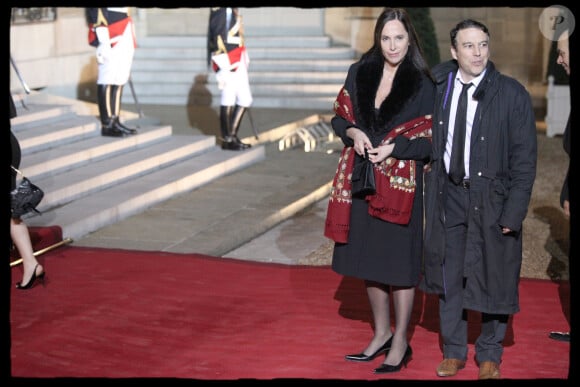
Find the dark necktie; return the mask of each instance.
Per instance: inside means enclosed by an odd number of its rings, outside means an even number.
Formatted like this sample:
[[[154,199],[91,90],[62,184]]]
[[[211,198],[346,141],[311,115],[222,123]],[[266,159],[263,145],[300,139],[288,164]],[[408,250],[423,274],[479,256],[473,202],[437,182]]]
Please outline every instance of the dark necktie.
[[[467,84],[464,84],[459,98],[456,115],[450,164],[449,175],[452,181],[457,185],[461,183],[465,175],[464,162],[464,152],[466,129],[467,101],[467,91],[472,84],[471,82]]]

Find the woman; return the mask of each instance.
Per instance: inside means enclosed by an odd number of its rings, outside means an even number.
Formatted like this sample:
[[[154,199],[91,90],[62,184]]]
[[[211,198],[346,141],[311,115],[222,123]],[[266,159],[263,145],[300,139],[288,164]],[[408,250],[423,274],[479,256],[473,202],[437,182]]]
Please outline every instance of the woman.
[[[45,276],[44,268],[39,263],[34,255],[31,241],[27,225],[18,217],[11,216],[10,223],[10,233],[12,241],[18,250],[22,258],[23,272],[22,281],[16,284],[16,289],[29,289],[34,286],[37,280],[43,281]],[[18,169],[20,165],[21,157],[21,149],[18,140],[10,130],[11,152],[12,156],[11,165]],[[10,119],[16,116],[16,109],[10,93]],[[16,189],[16,172],[12,169],[11,180],[11,190]]]
[[[329,203],[325,235],[335,241],[331,268],[340,274],[364,279],[373,317],[374,335],[362,352],[345,356],[350,361],[370,361],[382,353],[387,354],[383,363],[374,373],[398,372],[410,359],[413,351],[407,340],[407,331],[413,306],[415,287],[419,283],[423,221],[422,182],[423,166],[428,160],[431,151],[430,130],[435,89],[415,31],[405,10],[387,8],[379,15],[374,32],[374,45],[349,69],[345,84],[335,104],[336,114],[331,121],[334,130],[344,143],[346,149],[353,149],[359,157],[368,152],[368,158],[374,165],[377,178],[377,194],[384,190],[393,190],[388,194],[383,194],[381,201],[393,196],[400,199],[386,212],[398,215],[393,217],[377,215],[376,194],[361,198],[344,196],[345,186],[336,187],[337,175]],[[344,202],[349,205],[348,232],[343,239],[334,237],[332,230],[334,224],[341,224],[341,229],[347,229],[334,218],[334,207],[344,206]],[[406,168],[409,173],[406,183],[411,183],[404,190],[389,183],[396,175],[398,166]],[[421,120],[422,130],[412,135],[394,134],[412,120]],[[395,327],[393,333],[390,322],[390,294],[392,294],[395,316]],[[343,105],[339,98],[348,94],[352,106]],[[405,210],[398,203],[408,203],[408,217],[400,216]],[[352,115],[338,113],[352,110]],[[342,111],[336,106],[346,106]]]

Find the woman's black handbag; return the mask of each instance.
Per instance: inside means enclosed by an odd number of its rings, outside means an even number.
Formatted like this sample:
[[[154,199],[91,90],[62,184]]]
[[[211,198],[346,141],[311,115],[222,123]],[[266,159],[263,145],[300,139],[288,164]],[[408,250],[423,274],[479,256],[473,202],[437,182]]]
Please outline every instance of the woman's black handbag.
[[[11,203],[12,217],[19,218],[28,213],[33,211],[40,215],[40,213],[36,208],[44,197],[44,193],[43,190],[34,184],[27,178],[23,176],[21,171],[11,166],[16,173],[22,174],[22,178],[16,189],[11,192]]]
[[[352,174],[352,196],[355,197],[363,198],[368,195],[372,195],[376,193],[376,187],[373,163],[368,158],[368,153],[365,148],[365,155],[364,159],[357,155],[357,159],[354,166]]]

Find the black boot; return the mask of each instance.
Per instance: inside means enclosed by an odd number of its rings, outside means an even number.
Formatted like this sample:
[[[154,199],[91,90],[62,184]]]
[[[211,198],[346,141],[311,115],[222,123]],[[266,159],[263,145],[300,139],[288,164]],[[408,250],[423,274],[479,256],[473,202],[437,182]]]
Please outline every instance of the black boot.
[[[101,125],[106,126],[109,122],[110,118],[113,114],[110,108],[110,85],[106,85],[98,84],[97,87],[97,99],[100,117]]]
[[[113,112],[111,108],[111,85],[103,85],[99,84],[97,87],[97,94],[101,125],[101,132],[102,136],[123,137],[125,134],[121,129],[117,127],[115,120],[113,116]]]
[[[127,134],[137,134],[138,132],[139,131],[135,128],[131,128],[121,123],[118,116],[115,116],[115,118],[116,126],[121,130]]]
[[[241,149],[246,149],[251,147],[251,144],[244,143],[238,138],[237,134],[244,114],[247,108],[242,106],[236,105],[234,110],[232,114],[231,129],[231,135],[236,143],[238,144]]]
[[[231,130],[231,118],[234,106],[226,106],[222,105],[221,107],[220,105],[220,131],[222,140],[226,138],[229,134]]]
[[[116,124],[114,117],[111,117],[111,118],[107,124],[102,126],[101,129],[101,135],[103,136],[118,137],[124,137],[126,133],[119,128]]]
[[[234,108],[233,106],[225,106],[221,105],[220,108],[220,129],[222,136],[222,142],[221,147],[225,150],[240,150],[241,148],[232,135],[231,137],[232,127],[231,128],[232,121],[232,115]]]
[[[137,129],[128,127],[121,123],[119,117],[120,113],[121,99],[122,95],[123,87],[122,85],[111,85],[111,103],[113,114],[115,121],[115,126],[120,130],[126,134],[136,134],[138,133]]]

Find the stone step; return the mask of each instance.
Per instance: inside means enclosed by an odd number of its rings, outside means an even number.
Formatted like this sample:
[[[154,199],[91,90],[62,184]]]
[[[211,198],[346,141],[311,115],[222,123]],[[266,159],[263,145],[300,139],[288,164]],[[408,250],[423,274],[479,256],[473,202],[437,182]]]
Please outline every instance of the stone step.
[[[95,118],[86,116],[78,116],[73,113],[64,113],[60,119],[49,119],[49,123],[45,119],[22,125],[14,125],[13,131],[20,144],[23,156],[42,151],[49,151],[50,149],[57,148],[64,144],[78,141],[82,139],[93,137],[100,131],[100,126]]]
[[[302,36],[298,37],[294,36],[265,36],[247,35],[247,41],[251,43],[251,47],[279,47],[290,48],[294,47],[299,48],[311,47],[322,48],[329,47],[332,43],[330,37],[326,36]],[[207,36],[152,36],[150,35],[145,38],[139,40],[139,48],[162,47],[193,47],[205,50],[207,46]]]
[[[308,36],[261,37],[251,41],[247,38],[248,50],[250,59],[249,74],[254,99],[253,106],[266,108],[285,106],[292,108],[317,109],[326,107],[326,100],[334,98],[342,85],[348,69],[355,59],[355,53],[350,47],[342,45],[334,45],[329,37],[321,35]],[[195,87],[201,84],[211,96],[211,106],[219,106],[220,93],[215,78],[215,74],[207,64],[207,40],[204,36],[183,38],[175,37],[146,37],[141,39],[140,48],[136,51],[132,69],[132,79],[136,93],[141,103],[150,104],[182,105],[188,103],[190,94]],[[123,103],[133,103],[133,98],[128,92],[123,95]],[[324,102],[318,102],[322,96]]]
[[[290,94],[283,97],[276,95],[253,95],[253,106],[263,108],[305,109],[304,105],[308,105],[308,110],[321,110],[331,112],[333,104],[336,98],[337,90],[333,95],[317,96]],[[176,94],[174,95],[164,95],[163,99],[161,102],[158,95],[143,96],[139,94],[139,103],[147,105],[166,105],[183,106],[188,105],[189,95]],[[212,96],[211,105],[215,107],[219,105],[219,99],[217,95]],[[129,98],[123,102],[127,105],[134,104],[134,100]]]
[[[283,61],[267,59],[252,61],[250,62],[249,71],[250,76],[262,72],[316,72],[320,73],[329,72],[344,72],[345,77],[349,66],[353,63],[353,59],[342,59],[328,60],[324,59],[318,60],[288,59]],[[195,58],[189,59],[185,58],[171,59],[143,59],[133,62],[132,69],[132,78],[136,78],[136,74],[142,71],[160,71],[160,65],[163,69],[163,77],[174,72],[188,74],[191,80],[195,74],[213,72],[209,68],[205,57],[203,58]]]
[[[331,96],[336,97],[340,89],[340,86],[332,83],[299,83],[277,84],[265,84],[257,83],[251,85],[252,94],[254,97],[267,95],[273,97],[280,97],[282,98],[299,95],[304,96]],[[193,85],[187,84],[159,84],[154,88],[154,83],[143,83],[135,87],[138,97],[141,101],[141,97],[164,95],[179,95],[188,96]],[[219,95],[219,89],[217,83],[212,82],[208,82],[205,86],[213,96]],[[131,93],[127,93],[128,100],[132,99]]]
[[[254,71],[249,74],[251,85],[284,84],[313,83],[322,84],[327,83],[334,84],[344,82],[346,71],[327,71],[323,72],[313,71],[281,71],[275,72],[259,71],[261,72]],[[190,71],[173,71],[164,75],[164,83],[171,84],[189,84],[192,80],[192,75]],[[151,70],[142,70],[133,74],[132,79],[134,83],[139,85],[158,82],[159,72],[153,69]],[[208,81],[215,83],[215,76],[210,72],[208,76]]]
[[[100,135],[100,126],[88,137],[64,144],[51,152],[45,151],[23,155],[22,168],[30,177],[40,178],[66,172],[70,170],[105,158],[109,158],[122,153],[126,153],[136,149],[145,148],[170,138],[172,133],[172,127],[163,125],[162,126],[142,127],[137,135],[121,138],[105,137]]]
[[[17,110],[17,116],[11,119],[12,125],[21,127],[23,129],[61,120],[64,115],[68,113],[73,114],[71,105],[48,105],[28,104],[25,97],[20,96],[18,97],[14,97]]]
[[[295,47],[290,48],[268,47],[257,47],[247,46],[248,54],[251,62],[263,59],[270,60],[284,60],[291,59],[314,60],[326,60],[352,58],[354,52],[348,47],[331,47],[321,48],[315,47],[311,48]],[[149,59],[160,59],[165,60],[191,58],[206,58],[207,52],[205,48],[175,47],[145,47],[135,51],[134,61]]]
[[[222,151],[220,147],[215,146],[212,151],[206,152],[203,156],[190,158],[186,160],[147,174],[135,179],[94,192],[79,199],[45,212],[41,215],[26,219],[27,224],[34,226],[58,225],[62,227],[64,237],[77,239],[103,227],[113,224],[128,217],[141,212],[156,204],[195,189],[224,175],[246,167],[265,158],[264,146],[253,147],[243,152],[232,152]]]
[[[100,123],[95,114],[98,108],[82,102],[36,92],[27,96],[16,96],[18,116],[11,120],[11,128],[20,142],[22,153],[21,171],[46,193],[39,207],[41,215],[30,213],[23,217],[30,227],[61,226],[65,238],[80,238],[102,227],[115,223],[172,197],[197,188],[222,176],[232,173],[264,159],[264,145],[257,144],[248,150],[241,152],[224,151],[217,145],[215,136],[201,135],[173,135],[171,126],[161,125],[156,119],[138,117],[135,113],[122,112],[125,125],[138,128],[138,134],[121,138],[105,137],[100,135]]]
[[[40,211],[45,211],[114,185],[118,185],[152,172],[193,157],[199,157],[215,146],[215,136],[169,136],[165,141],[135,149],[131,149],[112,155],[108,154],[103,158],[86,163],[69,170],[65,173],[55,173],[34,181],[41,187],[47,192],[40,206]]]
[[[252,106],[264,108],[283,107],[291,109],[305,109],[305,104],[309,110],[316,109],[330,110],[342,84],[328,82],[330,83],[308,83],[266,84],[256,83],[251,85],[253,100]],[[164,84],[142,83],[135,87],[139,102],[143,104],[174,105],[187,105],[190,98],[194,94],[208,99],[211,106],[219,106],[220,92],[217,83],[204,78],[203,82],[191,84]],[[135,102],[133,98],[129,93],[122,100],[129,105]],[[163,95],[163,100],[159,99],[159,95]],[[212,74],[209,79],[213,78]]]

